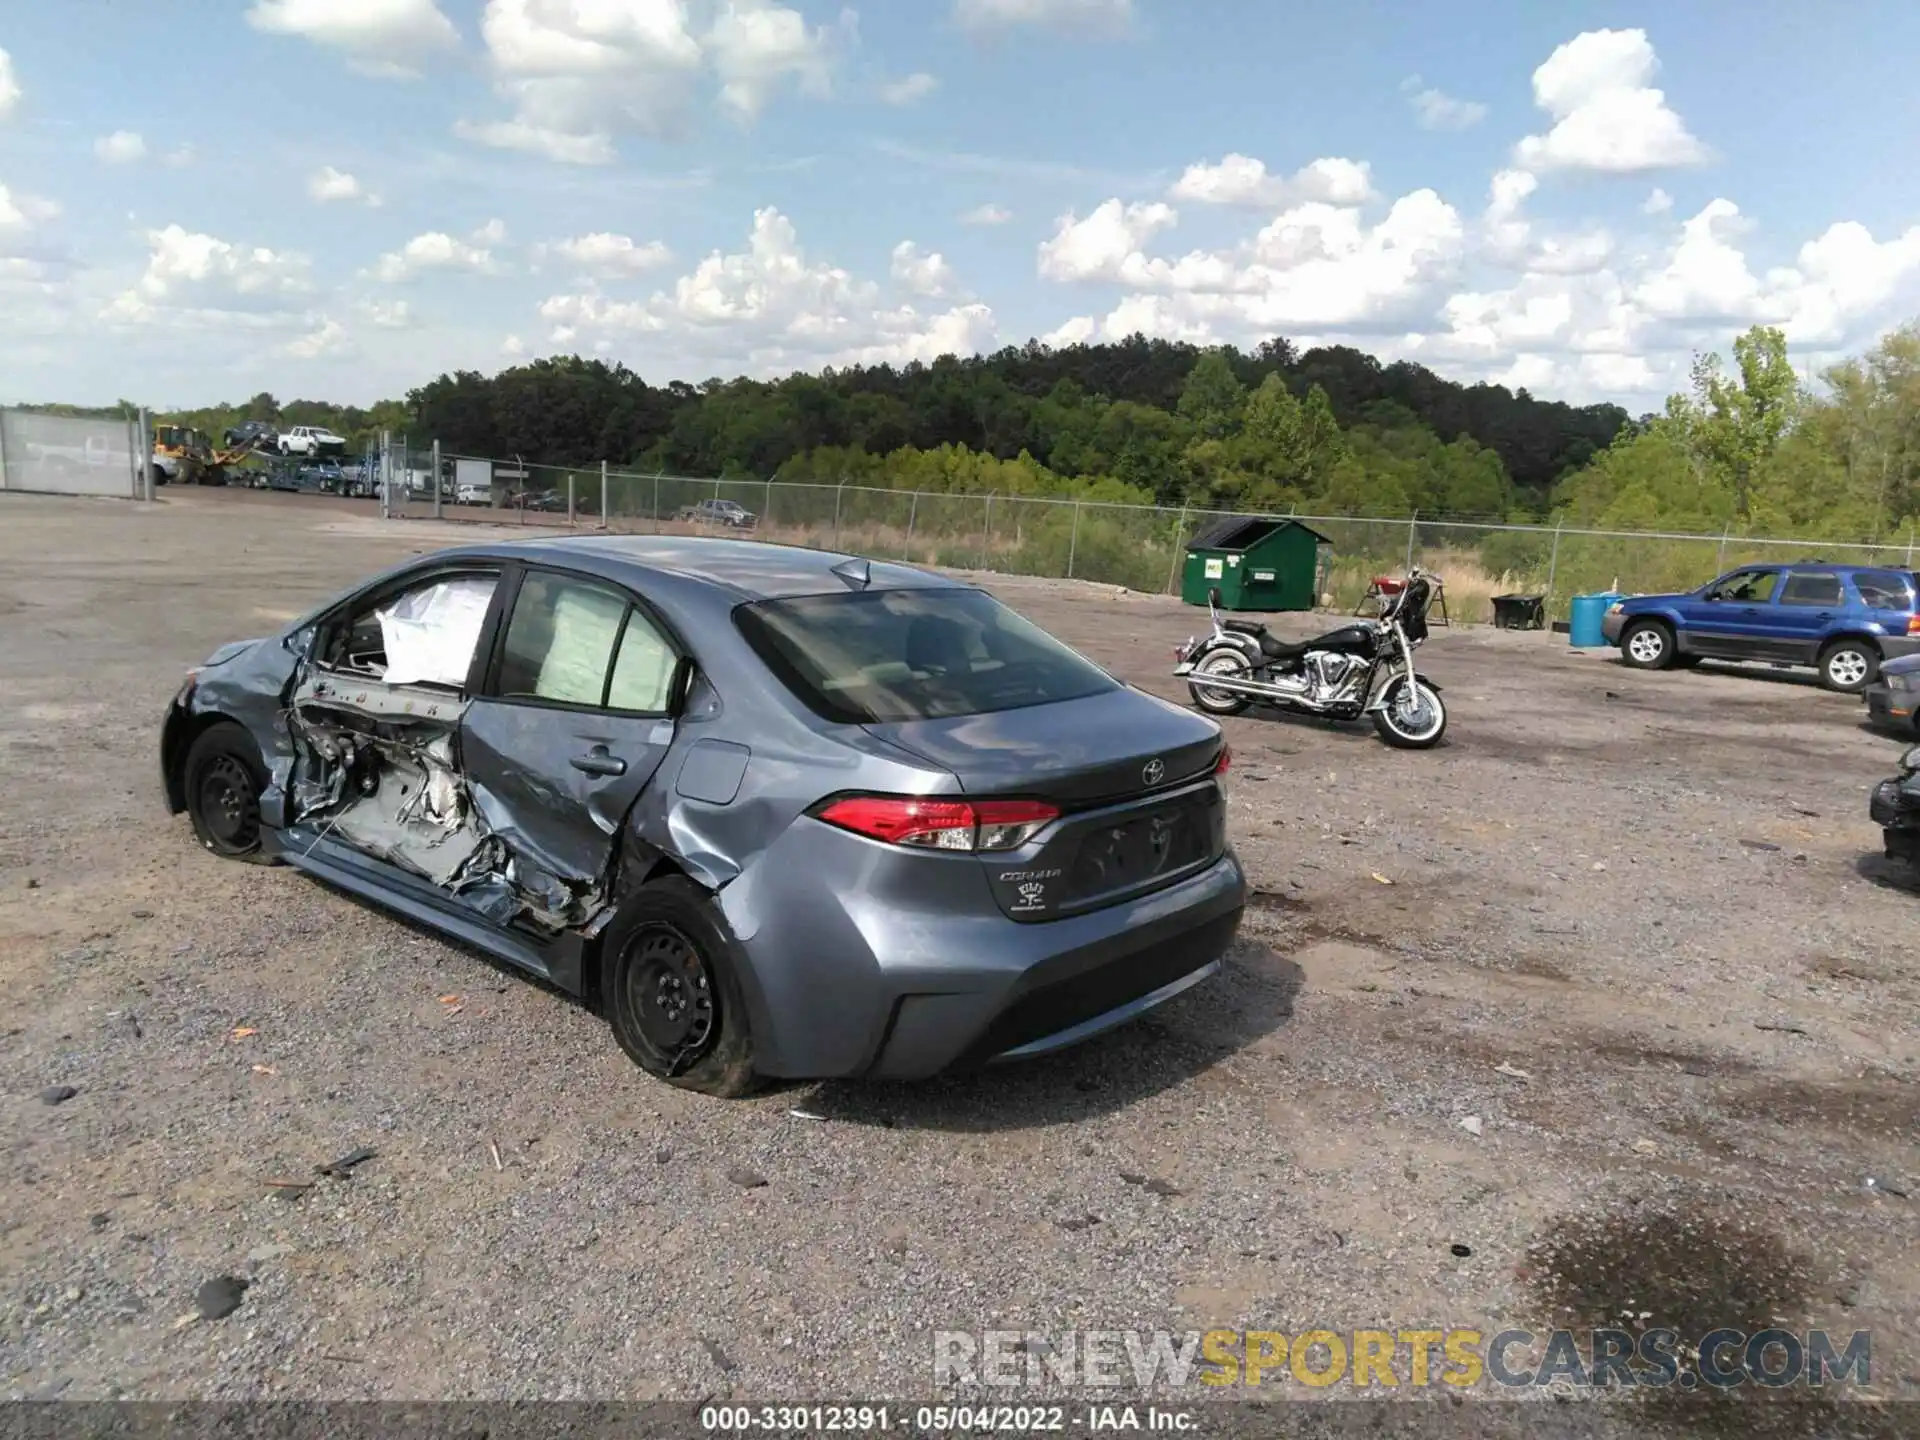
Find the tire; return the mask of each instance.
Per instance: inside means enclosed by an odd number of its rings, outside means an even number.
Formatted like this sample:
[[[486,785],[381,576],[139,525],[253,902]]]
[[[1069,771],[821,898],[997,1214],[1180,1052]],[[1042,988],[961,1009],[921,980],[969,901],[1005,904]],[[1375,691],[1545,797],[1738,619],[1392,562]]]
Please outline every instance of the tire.
[[[1662,670],[1672,667],[1676,661],[1677,648],[1672,630],[1662,621],[1648,620],[1634,622],[1626,627],[1621,636],[1620,645],[1622,662],[1633,669]]]
[[[259,864],[272,863],[262,850],[263,827],[258,799],[266,787],[266,772],[255,743],[245,727],[230,721],[218,721],[199,733],[189,748],[182,767],[183,790],[193,831],[204,849],[221,858]]]
[[[1233,716],[1244,712],[1251,706],[1252,700],[1243,694],[1210,688],[1196,682],[1190,675],[1187,682],[1194,705],[1207,714],[1218,716]],[[1245,680],[1251,676],[1251,667],[1245,655],[1236,648],[1229,646],[1218,646],[1205,652],[1195,661],[1193,674],[1205,673]]]
[[[163,468],[156,464],[150,466],[150,476],[152,483],[156,486],[163,486],[169,483],[169,477]]]
[[[1401,749],[1420,750],[1430,749],[1439,744],[1446,731],[1448,718],[1444,702],[1437,691],[1416,679],[1410,682],[1402,679],[1393,683],[1386,695],[1383,708],[1373,713],[1375,726],[1381,738],[1390,746]],[[1411,685],[1420,706],[1412,715],[1399,708],[1399,697]]]
[[[647,883],[626,902],[605,936],[600,985],[602,1009],[622,1050],[645,1072],[679,1088],[721,1098],[740,1098],[757,1088],[751,1031],[730,930],[713,897],[688,879],[674,876]]]
[[[1881,661],[1877,648],[1869,642],[1860,640],[1843,640],[1831,646],[1822,653],[1818,662],[1819,679],[1825,688],[1842,693],[1858,694],[1870,687],[1878,674]]]

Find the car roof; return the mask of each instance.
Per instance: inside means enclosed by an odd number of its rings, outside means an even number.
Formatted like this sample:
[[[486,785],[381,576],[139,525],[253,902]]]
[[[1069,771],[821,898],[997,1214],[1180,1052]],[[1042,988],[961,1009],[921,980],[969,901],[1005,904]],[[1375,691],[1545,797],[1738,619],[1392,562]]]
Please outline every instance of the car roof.
[[[964,583],[907,565],[807,547],[716,537],[649,535],[565,535],[469,547],[439,555],[510,558],[590,572],[664,598],[663,592],[678,592],[685,600],[701,595],[729,603],[848,591],[852,586],[834,568],[864,561],[868,566],[869,588],[964,588]]]
[[[1899,574],[1912,573],[1899,564],[1887,563],[1806,561],[1802,562],[1757,562],[1737,568],[1744,570],[1792,570],[1802,572],[1848,573],[1855,571],[1889,572]]]

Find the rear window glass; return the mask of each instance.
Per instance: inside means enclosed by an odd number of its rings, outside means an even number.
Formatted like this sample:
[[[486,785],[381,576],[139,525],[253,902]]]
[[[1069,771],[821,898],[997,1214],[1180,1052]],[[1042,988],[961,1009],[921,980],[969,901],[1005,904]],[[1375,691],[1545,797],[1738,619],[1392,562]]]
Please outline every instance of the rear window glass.
[[[739,608],[735,616],[744,636],[781,680],[812,710],[839,723],[859,724],[964,717],[1086,697],[1120,688],[1110,676],[982,591],[961,589],[913,589],[855,592],[760,602]]]
[[[1894,572],[1870,571],[1856,571],[1853,576],[1854,584],[1864,604],[1869,608],[1906,611],[1912,608],[1912,594],[1907,576]]]

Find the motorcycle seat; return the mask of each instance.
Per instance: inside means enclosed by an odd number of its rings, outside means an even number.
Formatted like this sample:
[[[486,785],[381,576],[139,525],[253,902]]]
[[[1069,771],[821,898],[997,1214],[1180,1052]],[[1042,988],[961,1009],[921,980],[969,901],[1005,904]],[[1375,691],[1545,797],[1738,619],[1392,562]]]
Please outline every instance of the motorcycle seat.
[[[1339,653],[1369,653],[1372,642],[1371,634],[1362,626],[1347,626],[1303,642],[1293,643],[1279,640],[1260,622],[1225,619],[1222,626],[1227,630],[1246,635],[1257,640],[1263,656],[1270,661],[1287,662],[1298,660],[1313,650],[1327,650]]]
[[[1298,659],[1311,648],[1311,644],[1293,644],[1279,640],[1272,635],[1265,624],[1254,621],[1228,619],[1223,622],[1223,627],[1229,631],[1249,636],[1257,640],[1262,653],[1267,659],[1278,661]]]

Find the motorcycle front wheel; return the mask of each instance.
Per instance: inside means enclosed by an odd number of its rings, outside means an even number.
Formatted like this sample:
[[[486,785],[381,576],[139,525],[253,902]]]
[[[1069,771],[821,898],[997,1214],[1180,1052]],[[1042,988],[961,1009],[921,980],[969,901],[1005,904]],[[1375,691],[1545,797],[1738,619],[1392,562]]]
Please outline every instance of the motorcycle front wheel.
[[[1381,709],[1374,712],[1374,723],[1381,738],[1391,747],[1406,749],[1428,749],[1438,744],[1445,733],[1447,722],[1446,708],[1437,691],[1421,681],[1402,678],[1393,682],[1386,695]]]
[[[1250,707],[1251,700],[1242,693],[1205,686],[1196,679],[1189,679],[1190,694],[1196,707],[1211,715],[1223,716],[1238,715]],[[1221,646],[1204,654],[1194,664],[1193,676],[1208,674],[1243,681],[1250,679],[1251,668],[1245,656],[1236,649]]]

